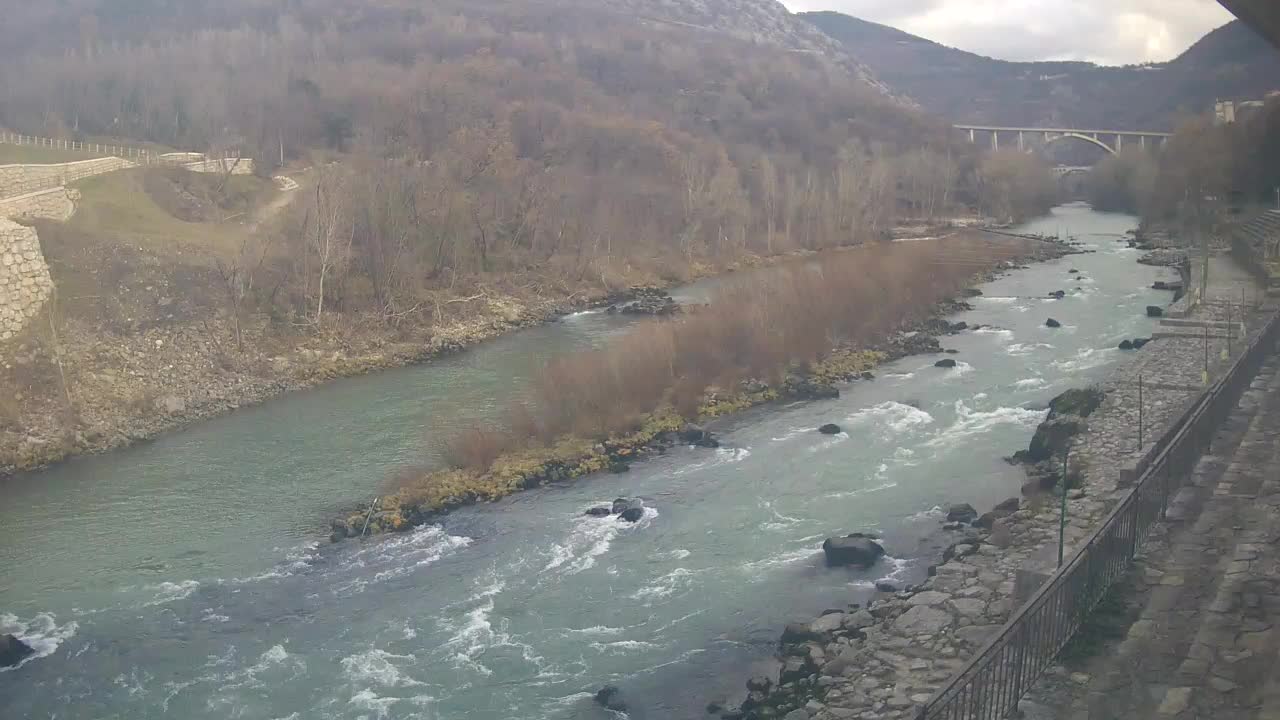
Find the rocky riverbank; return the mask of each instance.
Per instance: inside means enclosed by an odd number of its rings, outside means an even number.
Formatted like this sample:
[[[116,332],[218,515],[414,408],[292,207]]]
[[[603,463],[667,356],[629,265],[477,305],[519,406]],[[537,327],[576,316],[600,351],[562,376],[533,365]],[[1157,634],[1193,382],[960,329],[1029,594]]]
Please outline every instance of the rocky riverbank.
[[[290,329],[263,318],[244,323],[238,345],[234,322],[223,315],[207,316],[195,301],[157,275],[142,294],[121,292],[134,317],[127,327],[63,316],[53,334],[42,324],[0,350],[0,443],[0,478],[49,465],[73,456],[108,451],[145,441],[233,410],[341,378],[426,362],[523,328],[554,321],[570,312],[610,306],[628,314],[670,314],[680,310],[663,287],[641,286],[616,290],[589,289],[568,293],[490,292],[446,302],[450,320],[441,324],[391,326],[377,318],[319,331]],[[721,270],[727,272],[794,260],[814,253],[804,252],[749,260]],[[698,265],[690,279],[716,274],[714,267]]]
[[[712,446],[714,441],[697,423],[773,401],[822,399],[840,396],[837,383],[875,379],[872,371],[879,363],[912,355],[944,352],[936,334],[951,334],[971,329],[966,325],[945,320],[947,314],[971,308],[965,300],[957,298],[938,303],[926,317],[905,321],[882,342],[866,347],[837,347],[825,360],[807,367],[795,367],[779,382],[771,384],[758,379],[742,380],[736,387],[711,391],[702,399],[692,423],[670,406],[644,417],[635,431],[599,440],[564,436],[549,445],[530,448],[500,456],[484,470],[448,469],[430,472],[400,490],[379,498],[367,508],[355,508],[332,523],[331,540],[409,530],[457,507],[498,499],[524,489],[583,476],[600,471],[625,472],[630,463],[661,453],[678,443]],[[1067,243],[1044,243],[1021,261],[1043,261],[1079,251]],[[988,281],[1001,273],[1026,266],[1008,262],[974,279],[974,283]],[[691,442],[690,437],[707,438],[704,442]],[[977,291],[961,293],[970,297]]]
[[[1099,387],[1068,392],[1056,398],[1045,422],[1019,459],[1032,463],[1024,497],[1012,497],[983,514],[964,504],[950,507],[944,529],[954,539],[920,584],[900,590],[885,588],[866,606],[838,606],[813,621],[789,625],[779,641],[779,677],[756,677],[747,682],[747,696],[741,706],[712,708],[723,718],[785,718],[789,720],[848,718],[876,719],[911,718],[1004,623],[1031,587],[1017,587],[1020,571],[1047,576],[1056,565],[1060,493],[1066,492],[1065,552],[1069,557],[1127,490],[1122,470],[1151,450],[1152,442],[1182,414],[1204,384],[1186,380],[1202,369],[1202,358],[1191,353],[1194,338],[1162,338],[1137,351]],[[1217,310],[1211,306],[1197,310],[1197,316],[1215,320]],[[1145,395],[1139,407],[1136,378],[1145,377]],[[1061,483],[1061,455],[1067,453],[1067,483]],[[1245,326],[1259,329],[1262,309]],[[1210,349],[1214,356],[1229,347],[1223,340]],[[1236,351],[1247,344],[1247,337],[1235,338]]]

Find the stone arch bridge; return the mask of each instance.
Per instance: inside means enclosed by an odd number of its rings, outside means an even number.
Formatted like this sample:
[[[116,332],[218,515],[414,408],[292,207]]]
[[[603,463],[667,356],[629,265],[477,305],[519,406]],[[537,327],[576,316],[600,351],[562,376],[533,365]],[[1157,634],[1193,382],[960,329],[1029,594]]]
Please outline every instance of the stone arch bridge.
[[[966,133],[970,142],[975,143],[988,138],[993,149],[1000,149],[1002,140],[1007,146],[1014,146],[1020,151],[1029,151],[1036,144],[1046,145],[1065,140],[1071,140],[1088,143],[1101,148],[1109,154],[1116,154],[1126,146],[1136,144],[1144,149],[1148,147],[1159,148],[1173,134],[1168,132],[1135,130],[1106,130],[1071,128],[1007,127],[973,125],[954,125],[956,129]]]

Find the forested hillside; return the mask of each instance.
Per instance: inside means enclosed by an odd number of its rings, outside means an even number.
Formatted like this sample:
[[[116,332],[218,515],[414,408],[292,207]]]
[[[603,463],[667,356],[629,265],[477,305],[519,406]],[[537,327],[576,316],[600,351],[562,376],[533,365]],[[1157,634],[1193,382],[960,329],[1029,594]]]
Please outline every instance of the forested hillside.
[[[1175,59],[1165,63],[1106,68],[1083,62],[1009,62],[955,49],[882,25],[831,12],[813,12],[800,15],[842,43],[848,53],[871,68],[887,84],[917,101],[924,108],[959,123],[1134,128],[1172,130],[1180,116],[1196,115],[1211,110],[1216,99],[1261,99],[1268,91],[1280,89],[1280,53],[1238,20],[1212,31]]]
[[[7,17],[0,82],[0,123],[18,131],[62,137],[111,135],[186,149],[242,148],[266,171],[281,162],[311,162],[317,150],[343,157],[311,204],[337,202],[341,208],[312,208],[311,218],[333,214],[333,228],[299,225],[292,239],[334,231],[353,239],[332,272],[362,275],[354,285],[330,278],[333,305],[399,308],[414,286],[453,272],[485,272],[548,262],[575,276],[623,274],[629,261],[668,255],[685,259],[857,242],[882,230],[894,208],[887,159],[946,142],[941,126],[916,114],[855,73],[847,59],[813,51],[812,31],[787,34],[804,26],[770,0],[738,2],[734,13],[707,12],[701,19],[718,25],[697,27],[681,4],[387,0],[356,4],[325,0],[281,4],[249,0],[207,3],[139,1],[15,6]],[[316,282],[290,285],[301,294],[315,294]]]

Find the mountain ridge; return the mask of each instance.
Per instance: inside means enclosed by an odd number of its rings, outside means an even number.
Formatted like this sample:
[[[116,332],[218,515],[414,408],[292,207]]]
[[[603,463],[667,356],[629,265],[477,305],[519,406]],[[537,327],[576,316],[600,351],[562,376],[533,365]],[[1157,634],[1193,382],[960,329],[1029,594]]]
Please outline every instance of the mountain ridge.
[[[891,27],[826,10],[798,15],[840,42],[847,52],[895,92],[907,95],[926,110],[954,122],[1014,125],[1068,125],[1153,130],[1172,130],[1179,117],[1209,111],[1216,99],[1256,100],[1280,85],[1267,78],[1280,78],[1280,54],[1239,20],[1211,31],[1170,62],[1105,67],[1084,61],[1005,61],[950,47]]]

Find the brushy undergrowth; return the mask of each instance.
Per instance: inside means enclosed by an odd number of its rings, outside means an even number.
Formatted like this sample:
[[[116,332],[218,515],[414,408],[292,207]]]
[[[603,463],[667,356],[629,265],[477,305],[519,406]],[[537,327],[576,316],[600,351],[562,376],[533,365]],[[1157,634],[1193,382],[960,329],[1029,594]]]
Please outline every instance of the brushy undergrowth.
[[[423,515],[465,503],[498,499],[524,487],[587,475],[636,458],[690,421],[733,413],[783,396],[789,378],[826,386],[854,378],[874,368],[886,356],[863,348],[928,315],[937,302],[950,298],[977,274],[1028,252],[1027,245],[952,238],[939,241],[884,244],[768,270],[725,286],[704,308],[693,309],[678,319],[644,322],[603,348],[574,353],[550,363],[532,389],[529,401],[512,404],[505,424],[470,426],[447,441],[445,455],[452,469],[401,474],[384,506],[389,529],[420,520]]]

